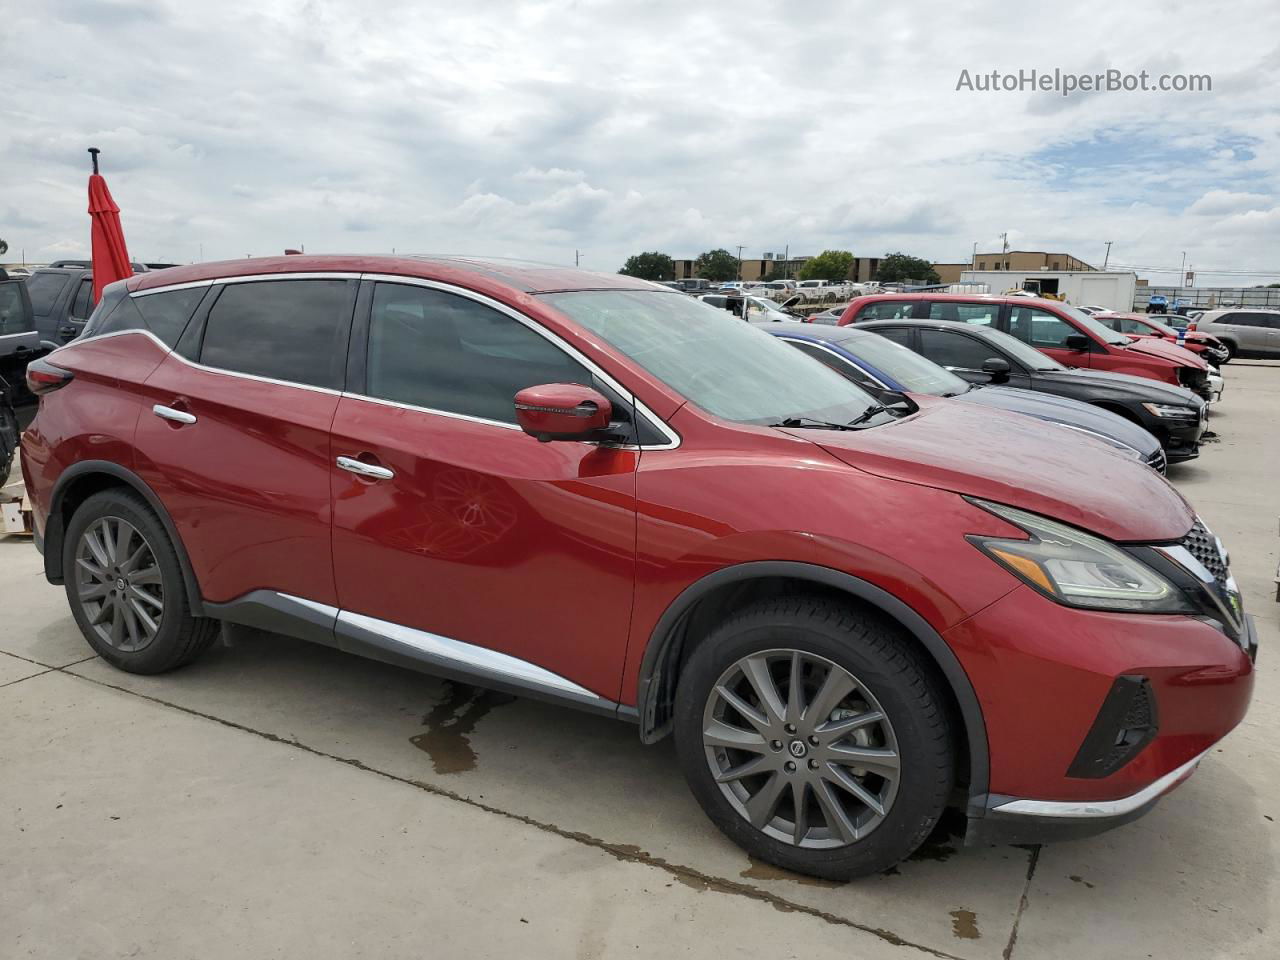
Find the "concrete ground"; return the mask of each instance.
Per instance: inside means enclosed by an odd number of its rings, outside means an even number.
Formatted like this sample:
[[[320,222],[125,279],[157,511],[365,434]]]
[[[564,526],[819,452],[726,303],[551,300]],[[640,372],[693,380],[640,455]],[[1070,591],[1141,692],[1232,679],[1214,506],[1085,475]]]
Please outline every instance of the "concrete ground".
[[[790,875],[751,860],[710,826],[683,785],[669,744],[642,748],[631,726],[467,688],[272,635],[242,630],[188,669],[153,678],[123,675],[92,656],[69,616],[62,590],[46,584],[29,540],[0,538],[0,957],[7,957],[565,957],[718,957],[1207,958],[1280,956],[1275,838],[1280,826],[1280,744],[1272,733],[1280,716],[1280,607],[1274,602],[1280,499],[1280,364],[1234,363],[1225,368],[1228,389],[1210,424],[1220,439],[1170,477],[1230,547],[1235,572],[1262,635],[1258,683],[1251,714],[1187,782],[1144,819],[1096,839],[1039,848],[962,849],[945,825],[919,854],[886,875],[838,886]]]

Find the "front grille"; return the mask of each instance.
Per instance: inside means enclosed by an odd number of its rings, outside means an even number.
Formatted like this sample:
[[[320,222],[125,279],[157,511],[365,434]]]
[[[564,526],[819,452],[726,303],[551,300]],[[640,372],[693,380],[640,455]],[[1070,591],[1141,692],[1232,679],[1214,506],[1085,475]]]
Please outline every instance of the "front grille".
[[[1147,465],[1162,475],[1166,473],[1167,467],[1167,457],[1162,447],[1145,460]]]
[[[1197,517],[1191,531],[1181,540],[1181,545],[1191,553],[1209,572],[1220,586],[1225,586],[1229,575],[1227,563],[1219,547],[1217,539]]]

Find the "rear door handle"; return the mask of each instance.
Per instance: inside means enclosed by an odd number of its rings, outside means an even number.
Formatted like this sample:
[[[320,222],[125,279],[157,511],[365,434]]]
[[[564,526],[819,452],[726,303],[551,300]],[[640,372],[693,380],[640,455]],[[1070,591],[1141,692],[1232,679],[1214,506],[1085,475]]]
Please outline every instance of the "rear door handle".
[[[158,404],[153,406],[153,413],[158,417],[181,424],[186,424],[188,425],[197,423],[197,417],[193,414],[162,405]]]
[[[339,456],[335,459],[337,466],[342,469],[358,475],[374,479],[387,480],[394,478],[394,472],[386,467],[369,464],[351,457]]]

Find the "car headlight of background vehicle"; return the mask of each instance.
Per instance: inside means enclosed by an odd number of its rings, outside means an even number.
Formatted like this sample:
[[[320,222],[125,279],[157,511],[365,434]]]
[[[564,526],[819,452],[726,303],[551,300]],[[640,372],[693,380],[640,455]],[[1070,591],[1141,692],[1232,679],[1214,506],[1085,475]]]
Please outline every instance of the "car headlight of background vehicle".
[[[1097,610],[1157,613],[1194,612],[1193,608],[1181,591],[1154,570],[1108,541],[1054,521],[1012,507],[968,497],[969,501],[1027,532],[1028,540],[971,535],[967,539],[1006,569],[1043,594],[1064,605]]]
[[[1157,417],[1168,419],[1178,419],[1194,421],[1199,418],[1199,408],[1177,405],[1150,403],[1141,404],[1148,412]]]

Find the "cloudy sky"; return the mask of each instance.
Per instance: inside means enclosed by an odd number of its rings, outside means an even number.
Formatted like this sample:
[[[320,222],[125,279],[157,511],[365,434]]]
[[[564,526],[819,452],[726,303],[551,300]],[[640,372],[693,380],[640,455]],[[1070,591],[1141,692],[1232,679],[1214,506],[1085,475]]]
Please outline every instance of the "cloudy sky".
[[[961,261],[1009,236],[1011,248],[1066,251],[1098,265],[1110,239],[1112,264],[1131,265],[1157,282],[1174,280],[1184,251],[1201,285],[1280,281],[1280,3],[1245,0],[1233,4],[1077,2],[1071,4],[772,2],[479,2],[274,0],[0,0],[0,236],[31,262],[87,254],[86,146],[98,146],[135,258],[180,261],[272,254],[303,243],[310,252],[457,252],[533,258],[616,270],[629,253],[653,249],[688,258],[710,247],[804,254],[835,246],[868,257],[899,249],[935,260]],[[957,92],[961,73],[1040,71],[1210,74],[1212,93]]]

